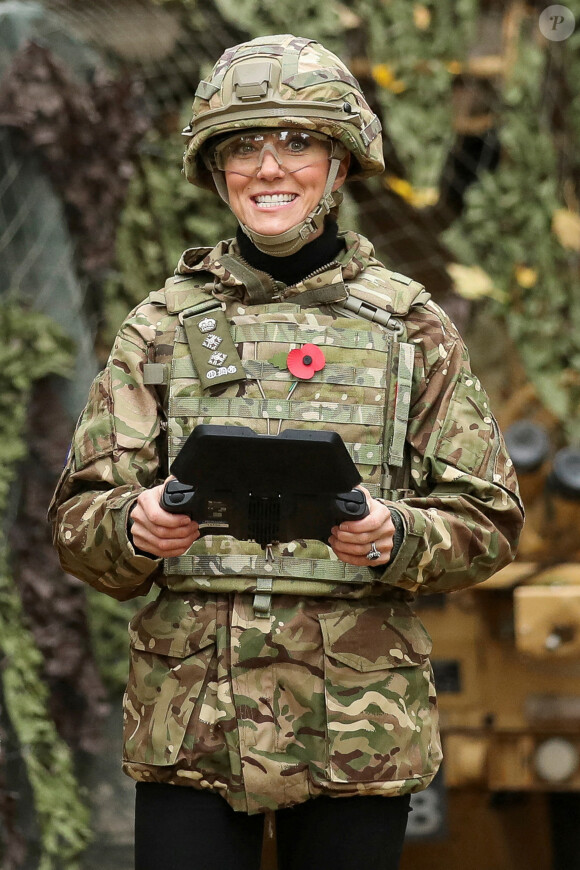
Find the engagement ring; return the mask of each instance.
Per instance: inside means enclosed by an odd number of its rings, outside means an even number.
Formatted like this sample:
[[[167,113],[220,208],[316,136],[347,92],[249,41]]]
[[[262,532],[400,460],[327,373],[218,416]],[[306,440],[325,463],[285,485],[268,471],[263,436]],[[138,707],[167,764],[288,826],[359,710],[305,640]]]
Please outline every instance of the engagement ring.
[[[372,561],[381,558],[381,553],[376,547],[374,542],[372,542],[370,550],[366,557],[368,560]]]

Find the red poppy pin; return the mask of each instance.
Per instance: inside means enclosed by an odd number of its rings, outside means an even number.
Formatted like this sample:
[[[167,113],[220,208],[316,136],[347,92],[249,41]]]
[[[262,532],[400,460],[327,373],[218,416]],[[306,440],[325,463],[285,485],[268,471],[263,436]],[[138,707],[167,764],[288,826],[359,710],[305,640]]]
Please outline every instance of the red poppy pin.
[[[326,361],[322,350],[317,346],[313,344],[306,344],[303,347],[291,350],[287,356],[287,365],[290,372],[296,377],[303,379],[311,379],[316,372],[323,369]]]

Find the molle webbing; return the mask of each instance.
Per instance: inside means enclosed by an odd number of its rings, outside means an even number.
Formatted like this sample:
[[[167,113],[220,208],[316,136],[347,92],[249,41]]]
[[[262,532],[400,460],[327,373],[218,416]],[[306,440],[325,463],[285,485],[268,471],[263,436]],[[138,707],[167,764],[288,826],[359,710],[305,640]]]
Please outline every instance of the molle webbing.
[[[276,332],[273,338],[273,325],[269,323],[246,323],[234,325],[230,330],[235,343],[274,340],[302,345],[308,343],[322,344],[320,338],[325,338],[323,343],[339,347],[355,349],[368,347],[372,345],[374,349],[389,352],[394,338],[392,334],[369,329],[338,330],[330,326],[326,327],[314,328],[291,322],[281,322],[275,324]],[[176,338],[179,342],[185,340],[185,332],[178,330]]]
[[[340,364],[326,363],[324,373],[316,372],[310,382],[315,383],[324,380],[328,383],[332,383],[348,385],[376,386],[385,387],[387,375],[385,371],[374,368],[349,366]],[[258,360],[244,360],[243,367],[247,377],[253,380],[287,380],[288,376],[286,372],[281,370],[268,361]],[[192,378],[197,377],[197,372],[191,359],[173,360],[171,368],[171,377],[182,378]]]
[[[368,568],[352,566],[335,559],[310,558],[306,559],[276,555],[273,562],[261,555],[233,555],[223,556],[212,554],[195,554],[167,559],[167,575],[181,575],[200,574],[211,578],[212,582],[219,577],[242,578],[254,578],[266,576],[294,581],[310,579],[336,583],[369,583],[374,579]],[[256,549],[254,544],[250,549]]]
[[[264,421],[276,421],[274,431],[284,425],[312,425],[341,432],[350,454],[361,469],[365,485],[373,497],[384,495],[391,482],[388,465],[401,466],[408,417],[414,346],[398,340],[405,333],[399,319],[365,301],[362,311],[345,311],[340,320],[330,324],[326,314],[318,327],[312,313],[301,314],[301,303],[323,304],[298,296],[264,306],[254,315],[248,307],[228,325],[232,340],[240,349],[247,387],[228,384],[215,396],[200,383],[198,370],[186,348],[192,344],[182,326],[176,329],[174,354],[169,373],[168,409],[170,458],[174,458],[194,426],[200,422],[221,422],[248,426],[264,432]],[[259,611],[262,596],[266,613],[270,593],[350,596],[364,594],[378,578],[370,568],[349,566],[336,559],[328,547],[320,542],[302,542],[272,546],[265,555],[256,544],[217,536],[198,540],[186,556],[165,560],[166,583],[177,592],[203,588],[218,592],[244,592],[257,594],[255,605]],[[327,357],[324,368],[307,381],[297,381],[288,370],[273,364],[291,348],[309,343],[319,345]],[[324,294],[331,287],[327,302],[343,304],[346,286],[339,282],[319,288]],[[374,320],[377,326],[361,327],[361,319]],[[214,308],[217,300],[209,297]]]
[[[349,442],[343,442],[351,458],[356,464],[381,465],[383,461],[383,444],[364,444]],[[170,445],[170,449],[173,457],[175,457],[186,441],[186,436],[172,436]]]
[[[388,464],[401,467],[403,463],[405,442],[410,409],[415,347],[411,344],[400,342],[397,368],[395,405],[392,426],[392,433],[388,455]]]
[[[207,397],[173,397],[169,399],[169,417],[195,417],[238,418],[243,420],[262,419],[338,423],[358,423],[364,425],[382,425],[384,412],[382,407],[345,404],[337,408],[321,402],[308,402],[297,400],[259,399]]]

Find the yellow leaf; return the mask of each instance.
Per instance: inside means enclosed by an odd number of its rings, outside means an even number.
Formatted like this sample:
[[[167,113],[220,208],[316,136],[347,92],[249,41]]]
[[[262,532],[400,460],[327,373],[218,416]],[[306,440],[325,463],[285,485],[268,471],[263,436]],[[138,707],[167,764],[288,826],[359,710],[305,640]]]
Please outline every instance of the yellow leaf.
[[[557,209],[552,216],[552,231],[556,236],[561,245],[565,248],[580,252],[580,215],[567,209]]]
[[[406,89],[406,85],[403,81],[396,79],[392,69],[388,64],[377,64],[372,66],[372,73],[373,77],[379,86],[390,90],[395,93],[399,93]]]
[[[429,28],[431,21],[431,12],[427,7],[420,3],[416,3],[413,8],[413,19],[416,27],[421,30],[425,30]]]
[[[341,24],[346,29],[355,29],[361,25],[361,18],[344,4],[342,3],[337,3],[335,7]]]
[[[433,187],[426,187],[424,188],[419,188],[414,190],[413,195],[413,205],[419,208],[433,205],[439,200],[439,192],[437,188]]]
[[[447,265],[447,271],[453,281],[455,291],[464,298],[471,300],[475,300],[487,297],[499,299],[503,298],[504,294],[495,286],[491,278],[481,267],[475,266],[468,266],[456,263],[451,263]]]
[[[453,75],[458,75],[462,73],[463,69],[463,65],[460,61],[452,60],[445,64],[447,70]]]
[[[408,202],[412,202],[414,194],[414,190],[411,184],[405,180],[393,175],[390,175],[385,177],[385,185],[396,193]]]
[[[529,289],[537,284],[538,274],[536,270],[530,267],[521,264],[515,267],[515,275],[517,283],[524,289]]]
[[[406,180],[393,175],[389,175],[385,177],[385,186],[397,193],[402,198],[416,207],[419,208],[434,204],[438,201],[439,195],[438,189],[429,187],[416,189]]]
[[[389,88],[392,92],[396,94],[401,93],[406,89],[406,85],[404,81],[396,79],[391,84]]]
[[[372,73],[375,80],[380,87],[388,88],[394,79],[394,75],[390,66],[386,64],[377,64],[372,67]]]

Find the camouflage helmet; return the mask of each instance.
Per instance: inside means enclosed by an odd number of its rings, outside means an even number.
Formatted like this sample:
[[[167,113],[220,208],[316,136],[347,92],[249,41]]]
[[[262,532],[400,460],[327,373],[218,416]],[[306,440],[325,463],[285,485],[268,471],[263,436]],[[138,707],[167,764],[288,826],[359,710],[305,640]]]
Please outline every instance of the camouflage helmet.
[[[240,222],[242,229],[260,250],[276,256],[286,256],[295,252],[320,230],[327,214],[342,200],[342,194],[333,188],[342,158],[350,152],[349,175],[362,178],[384,171],[380,122],[368,105],[357,81],[338,58],[316,41],[286,34],[261,37],[226,50],[213,69],[210,78],[199,83],[195,96],[192,121],[183,132],[189,140],[184,155],[184,172],[190,183],[216,190],[229,205],[226,178],[218,171],[211,171],[211,161],[203,160],[210,150],[207,145],[230,133],[259,128],[300,128],[328,136],[334,143],[326,185],[318,206],[299,224],[284,233],[274,236],[262,235]]]
[[[317,131],[340,141],[352,155],[350,176],[364,178],[384,171],[380,121],[368,105],[359,84],[339,58],[316,41],[287,34],[261,37],[226,50],[214,67],[208,80],[201,81],[195,95],[192,120],[183,133],[189,139],[184,156],[184,173],[191,183],[213,189],[212,179],[201,158],[203,147],[210,138],[248,128],[264,127],[277,128],[297,127]]]

